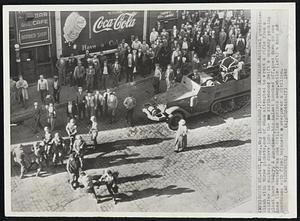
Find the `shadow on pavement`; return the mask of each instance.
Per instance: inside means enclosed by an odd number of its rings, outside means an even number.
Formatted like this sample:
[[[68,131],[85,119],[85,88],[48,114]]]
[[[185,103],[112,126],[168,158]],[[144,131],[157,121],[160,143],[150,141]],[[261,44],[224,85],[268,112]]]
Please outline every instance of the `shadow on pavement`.
[[[220,141],[208,144],[199,145],[190,147],[188,147],[183,151],[198,150],[208,149],[217,148],[228,148],[232,147],[239,146],[243,145],[247,143],[251,143],[251,140],[249,139],[244,141],[240,140],[230,140]]]
[[[120,202],[128,202],[137,200],[154,196],[156,197],[163,196],[170,196],[182,194],[187,193],[195,192],[195,190],[188,188],[177,187],[176,185],[169,185],[169,186],[162,188],[148,188],[141,190],[136,190],[130,191],[130,194],[128,195],[124,193],[119,193],[118,196]]]
[[[135,157],[140,155],[138,154],[118,154],[120,155],[107,156],[103,156],[101,155],[94,158],[86,158],[84,161],[84,168],[85,170],[92,169],[107,168],[108,166],[110,167],[114,167],[122,165],[130,164],[143,163],[152,160],[159,160],[165,158],[161,156],[151,157],[141,157],[139,158]]]
[[[96,150],[89,150],[89,154],[101,152],[103,152],[102,156],[103,155],[111,152],[123,150],[127,148],[129,146],[135,146],[133,147],[141,146],[158,144],[166,140],[170,140],[174,138],[146,138],[144,139],[129,139],[119,140],[112,142],[102,143],[97,145]]]
[[[159,178],[163,176],[162,175],[158,175],[146,174],[141,174],[133,176],[119,177],[118,180],[118,184],[120,184],[128,182],[132,182],[144,180],[149,179],[155,178]]]
[[[237,110],[233,112],[227,113],[223,115],[217,115],[213,113],[209,112],[196,116],[190,117],[192,118],[187,119],[188,128],[190,129],[194,129],[205,126],[216,126],[222,124],[226,122],[225,119],[230,118],[236,119],[240,119],[248,117],[251,117],[251,108],[249,104],[248,106],[246,106],[241,109]]]

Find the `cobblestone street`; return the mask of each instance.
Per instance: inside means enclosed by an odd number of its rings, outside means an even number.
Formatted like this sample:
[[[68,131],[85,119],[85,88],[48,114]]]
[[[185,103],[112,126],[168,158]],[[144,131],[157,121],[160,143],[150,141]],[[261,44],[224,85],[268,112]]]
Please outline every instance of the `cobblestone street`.
[[[34,171],[30,171],[25,179],[19,180],[19,167],[12,167],[11,191],[12,211],[17,212],[29,211],[42,212],[138,212],[205,212],[228,211],[248,201],[251,195],[251,179],[250,175],[251,157],[251,128],[250,105],[243,109],[221,117],[210,114],[206,114],[189,120],[187,124],[190,129],[188,136],[188,147],[184,152],[178,153],[173,152],[174,132],[169,130],[165,123],[145,124],[142,120],[142,114],[137,114],[138,126],[126,128],[125,123],[119,115],[119,122],[111,125],[103,123],[98,137],[100,142],[95,152],[90,152],[86,157],[86,168],[88,173],[94,176],[101,175],[105,168],[111,168],[119,172],[120,201],[115,205],[108,195],[105,185],[96,190],[97,194],[102,198],[102,202],[98,204],[91,198],[80,190],[72,190],[67,181],[67,174],[64,167],[52,168],[47,171],[40,177],[33,177]],[[144,92],[148,93],[149,88],[145,88]]]

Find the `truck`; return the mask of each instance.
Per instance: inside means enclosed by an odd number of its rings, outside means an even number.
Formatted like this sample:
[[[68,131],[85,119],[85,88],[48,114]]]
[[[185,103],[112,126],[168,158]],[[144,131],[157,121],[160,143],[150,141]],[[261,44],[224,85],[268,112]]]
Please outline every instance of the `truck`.
[[[148,102],[144,106],[142,110],[150,120],[158,122],[163,121],[167,122],[170,129],[173,130],[177,130],[178,126],[178,122],[182,119],[187,119],[207,112],[211,112],[218,115],[237,110],[249,104],[251,97],[251,86],[250,65],[245,64],[245,69],[247,74],[239,80],[231,79],[226,82],[216,80],[216,69],[213,71],[209,68],[200,72],[201,83],[195,82],[192,78],[193,73],[182,77],[181,82],[177,83],[167,91],[156,95]],[[215,81],[213,85],[208,86],[208,81]],[[217,72],[219,71],[219,67],[217,67]]]

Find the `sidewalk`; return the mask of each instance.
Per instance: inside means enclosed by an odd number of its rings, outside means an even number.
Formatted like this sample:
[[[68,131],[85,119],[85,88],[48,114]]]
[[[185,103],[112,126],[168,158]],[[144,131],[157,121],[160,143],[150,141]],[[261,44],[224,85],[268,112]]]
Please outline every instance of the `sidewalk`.
[[[10,118],[11,122],[16,123],[23,121],[30,118],[32,114],[33,110],[33,105],[36,101],[40,103],[41,103],[40,94],[37,90],[37,86],[33,84],[33,85],[29,86],[28,89],[29,100],[27,102],[27,109],[23,108],[21,104],[19,104],[15,101],[11,103],[11,114]],[[68,101],[76,98],[77,86],[71,87],[67,85],[68,86],[62,86],[61,92],[60,95],[60,102],[59,104],[55,104],[56,109],[60,108],[67,104]],[[125,78],[121,80],[120,84],[117,90],[121,89],[123,87],[127,87],[130,85],[135,85],[140,83],[151,78],[152,78],[152,74],[151,74],[145,78],[141,77],[142,76],[137,76],[136,80],[133,82],[126,83]],[[47,79],[49,84],[49,90],[52,95],[53,91],[52,93],[52,87],[53,79]],[[112,83],[112,79],[110,79],[108,83],[108,87],[111,87]]]

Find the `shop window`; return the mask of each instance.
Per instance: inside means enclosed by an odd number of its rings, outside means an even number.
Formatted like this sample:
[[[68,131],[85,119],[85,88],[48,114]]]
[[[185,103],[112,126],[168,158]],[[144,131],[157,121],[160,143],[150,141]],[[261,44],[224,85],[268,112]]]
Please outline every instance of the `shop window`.
[[[47,45],[45,46],[37,47],[37,62],[39,63],[43,63],[50,62],[49,51],[49,46]]]

